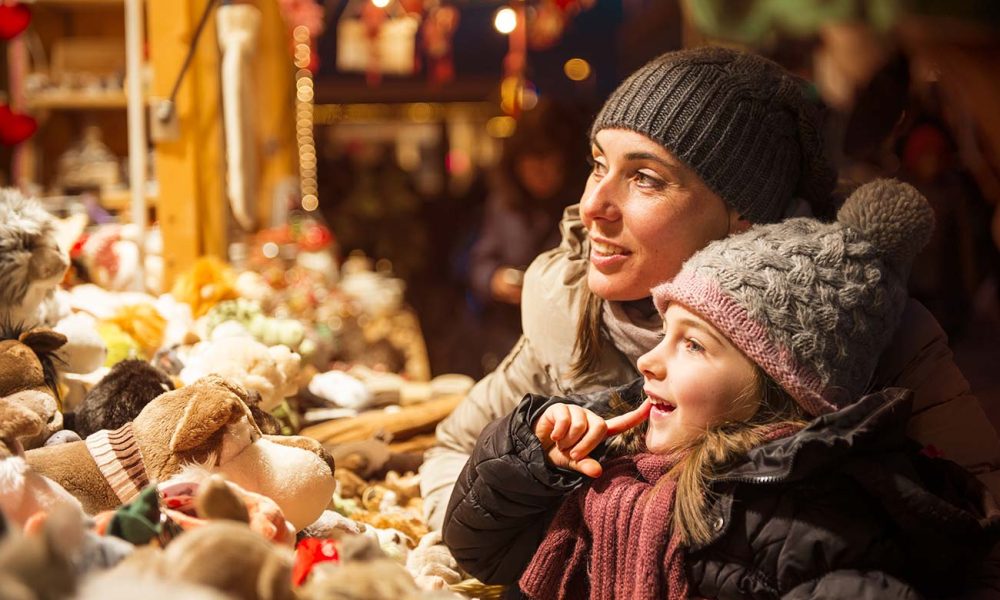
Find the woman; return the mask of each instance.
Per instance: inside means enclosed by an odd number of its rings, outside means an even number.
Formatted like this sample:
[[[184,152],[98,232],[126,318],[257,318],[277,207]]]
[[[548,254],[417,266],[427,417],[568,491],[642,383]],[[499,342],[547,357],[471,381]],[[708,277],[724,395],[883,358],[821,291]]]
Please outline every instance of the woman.
[[[562,224],[561,246],[536,258],[526,273],[522,305],[523,337],[498,368],[478,383],[437,430],[438,444],[426,454],[420,477],[426,515],[432,527],[441,528],[451,489],[485,425],[511,411],[525,394],[562,395],[593,392],[633,380],[639,375],[633,366],[640,355],[654,347],[662,324],[648,295],[652,286],[675,275],[687,258],[712,241],[746,229],[752,223],[774,223],[792,211],[798,199],[808,204],[816,216],[828,216],[835,175],[823,152],[818,119],[796,80],[776,64],[759,57],[727,49],[703,48],[663,54],[635,72],[610,96],[591,129],[593,168],[580,205],[567,209]],[[914,390],[914,415],[908,426],[908,434],[984,478],[1000,491],[1000,441],[951,357],[943,332],[924,307],[911,301],[904,311],[900,328],[881,357],[869,388],[904,387]]]

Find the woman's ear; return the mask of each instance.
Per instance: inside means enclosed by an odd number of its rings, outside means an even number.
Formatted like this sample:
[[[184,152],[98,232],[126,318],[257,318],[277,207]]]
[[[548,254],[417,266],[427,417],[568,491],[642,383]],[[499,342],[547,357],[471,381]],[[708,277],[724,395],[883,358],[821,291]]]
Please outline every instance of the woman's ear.
[[[749,229],[752,223],[748,220],[745,217],[735,210],[729,210],[729,235],[741,233]]]

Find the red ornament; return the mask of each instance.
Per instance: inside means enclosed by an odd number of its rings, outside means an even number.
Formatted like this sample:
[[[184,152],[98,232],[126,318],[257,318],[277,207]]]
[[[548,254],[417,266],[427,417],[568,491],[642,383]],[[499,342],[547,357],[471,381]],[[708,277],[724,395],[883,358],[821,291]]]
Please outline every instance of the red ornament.
[[[36,120],[31,116],[13,112],[8,104],[0,104],[0,144],[12,146],[20,143],[32,136],[37,129],[38,125]]]
[[[30,10],[26,5],[15,3],[9,4],[5,4],[0,0],[0,39],[7,40],[13,39],[27,28],[31,19],[31,14]]]
[[[292,584],[297,587],[305,582],[315,564],[323,562],[339,562],[339,554],[336,542],[330,539],[314,538],[304,538],[297,544],[292,575]]]

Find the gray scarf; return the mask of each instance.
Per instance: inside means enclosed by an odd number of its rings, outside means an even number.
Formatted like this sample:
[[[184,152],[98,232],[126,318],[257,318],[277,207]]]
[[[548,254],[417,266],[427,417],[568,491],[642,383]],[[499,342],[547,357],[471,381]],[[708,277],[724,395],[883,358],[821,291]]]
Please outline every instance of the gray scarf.
[[[634,367],[639,357],[649,351],[657,344],[662,327],[662,321],[650,298],[624,302],[612,301],[603,301],[602,320],[615,347],[625,355]]]

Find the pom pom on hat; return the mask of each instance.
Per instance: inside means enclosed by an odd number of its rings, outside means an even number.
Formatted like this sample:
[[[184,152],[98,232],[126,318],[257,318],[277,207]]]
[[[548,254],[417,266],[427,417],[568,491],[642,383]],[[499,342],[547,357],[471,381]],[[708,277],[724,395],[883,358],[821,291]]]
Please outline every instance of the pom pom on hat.
[[[934,214],[925,198],[911,185],[894,180],[880,179],[863,185],[852,193],[838,212],[838,221],[860,232],[875,248],[876,252],[897,270],[908,270],[911,261],[928,242],[934,227]]]

